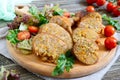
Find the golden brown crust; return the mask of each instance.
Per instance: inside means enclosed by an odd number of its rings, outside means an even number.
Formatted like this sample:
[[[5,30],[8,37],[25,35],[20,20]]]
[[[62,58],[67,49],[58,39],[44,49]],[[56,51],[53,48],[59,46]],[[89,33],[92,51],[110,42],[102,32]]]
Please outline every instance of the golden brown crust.
[[[89,13],[82,18],[81,17],[81,21],[87,18],[94,18],[96,22],[97,21],[98,21],[102,23],[102,16],[97,12],[91,12]]]
[[[99,39],[99,35],[93,30],[95,29],[83,28],[78,28],[80,27],[76,28],[73,32],[73,41],[76,42],[80,40],[82,38],[84,38],[82,37],[95,41],[98,37]]]
[[[58,25],[59,24],[53,23],[47,23],[49,24],[42,25],[40,28],[39,33],[44,32],[49,33],[47,34],[51,34],[57,37],[62,40],[67,44],[69,50],[70,49],[71,49],[73,45],[73,42],[71,37],[69,33],[63,28]]]
[[[78,23],[78,27],[82,27],[87,28],[94,29],[97,33],[101,34],[101,30],[105,27],[104,26],[102,23],[102,19],[101,15],[97,12],[92,12],[90,13],[89,13],[83,17],[82,17],[80,22]]]
[[[88,39],[84,38],[83,38],[77,42],[74,46],[73,51],[75,55],[79,61],[85,64],[89,64],[88,65],[96,63],[98,61],[98,57],[96,51],[97,49],[98,51],[98,47],[95,42],[92,41]]]
[[[66,52],[68,49],[66,43],[65,43],[61,40],[57,38],[56,37],[46,33],[39,33],[41,34],[37,34],[33,39],[32,45],[33,47],[33,52],[38,56],[40,56],[43,61],[51,62],[56,63],[57,60],[60,54],[62,54],[66,53]]]
[[[100,34],[102,29],[104,28],[104,26],[100,21],[96,21],[96,19],[94,18],[87,18],[83,20],[78,24],[78,27],[88,28],[93,29],[98,33]]]
[[[62,16],[53,16],[50,20],[49,22],[58,24],[59,25],[65,29],[71,34],[72,34],[72,28],[71,30],[72,23],[70,19],[66,17]]]

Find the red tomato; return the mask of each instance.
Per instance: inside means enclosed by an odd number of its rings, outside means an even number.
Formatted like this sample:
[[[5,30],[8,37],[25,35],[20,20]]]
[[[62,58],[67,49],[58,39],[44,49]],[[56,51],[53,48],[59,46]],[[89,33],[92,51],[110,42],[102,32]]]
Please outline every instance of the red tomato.
[[[96,9],[92,6],[88,6],[86,9],[87,12],[94,12],[95,10]]]
[[[118,6],[120,6],[120,0],[118,0],[117,3]]]
[[[110,1],[107,5],[107,10],[108,12],[112,12],[114,9],[115,7],[116,9],[116,5],[115,5],[111,2]]]
[[[118,7],[114,8],[113,13],[113,15],[117,17],[118,16],[120,16],[120,6],[116,6]]]
[[[63,15],[64,16],[68,18],[71,16],[69,12],[64,12]]]
[[[96,4],[99,6],[103,6],[106,2],[106,0],[97,0]]]
[[[107,37],[109,38],[106,38],[104,42],[105,46],[108,50],[110,50],[116,47],[117,46],[117,42],[116,38],[112,37]]]
[[[29,26],[28,29],[30,33],[37,33],[39,29],[38,28],[38,27],[33,26]]]
[[[30,37],[30,33],[27,31],[21,31],[23,32],[19,32],[17,35],[18,40],[23,40],[31,38]]]
[[[89,5],[90,3],[90,5],[96,2],[98,0],[86,0]]]
[[[104,35],[107,37],[108,37],[112,36],[115,32],[115,28],[113,26],[109,25],[105,27],[104,31]]]

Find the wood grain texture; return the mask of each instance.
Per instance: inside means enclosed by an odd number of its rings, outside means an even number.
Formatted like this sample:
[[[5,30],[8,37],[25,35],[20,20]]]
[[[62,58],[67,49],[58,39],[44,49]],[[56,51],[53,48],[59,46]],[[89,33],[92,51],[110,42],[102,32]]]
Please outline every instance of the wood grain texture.
[[[9,64],[11,65],[7,65],[4,67],[8,70],[16,70],[20,75],[20,80],[44,80],[40,77],[38,77],[32,73],[27,71],[28,70],[24,69],[20,66],[16,64]]]
[[[29,55],[25,55],[21,54],[21,52],[14,47],[7,41],[7,46],[11,56],[17,63],[29,71],[35,73],[46,76],[52,77],[51,74],[54,68],[55,68],[55,64],[47,63],[41,61],[40,58],[33,54]],[[67,72],[65,71],[62,75],[58,76],[56,76],[54,77],[60,78],[76,78],[88,75],[100,70],[101,69],[103,68],[111,61],[115,54],[116,50],[116,48],[111,50],[111,51],[105,49],[104,44],[100,47],[100,49],[98,52],[99,59],[98,62],[93,65],[85,65],[79,62],[76,62],[73,67],[70,71],[71,72]]]

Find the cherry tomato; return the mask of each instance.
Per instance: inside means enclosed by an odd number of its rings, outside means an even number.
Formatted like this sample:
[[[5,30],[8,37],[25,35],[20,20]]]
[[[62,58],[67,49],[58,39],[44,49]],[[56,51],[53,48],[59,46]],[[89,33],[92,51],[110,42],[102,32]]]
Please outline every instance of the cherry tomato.
[[[94,12],[95,10],[96,9],[92,6],[88,6],[86,9],[87,12]]]
[[[118,6],[120,6],[120,0],[118,0],[117,3]]]
[[[106,0],[97,0],[96,4],[99,6],[103,6],[106,2]]]
[[[118,7],[114,8],[113,13],[113,15],[117,17],[118,16],[120,16],[120,6],[116,6]]]
[[[90,3],[90,5],[96,2],[98,0],[86,0],[89,5]]]
[[[28,29],[30,33],[37,33],[39,29],[37,28],[39,27],[33,26],[29,26]]]
[[[109,25],[107,25],[104,30],[104,34],[107,38],[108,37],[112,36],[115,32],[115,28],[113,26]]]
[[[117,42],[116,38],[112,37],[107,37],[104,42],[106,49],[110,50],[116,47],[117,46]]]
[[[116,5],[115,5],[111,2],[110,1],[107,5],[107,10],[108,12],[112,12],[114,9],[115,7],[116,9]]]
[[[30,37],[30,32],[26,31],[21,31],[23,32],[19,32],[17,35],[18,40],[23,40],[31,38]]]
[[[68,18],[71,16],[69,12],[64,12],[63,15],[64,16]]]

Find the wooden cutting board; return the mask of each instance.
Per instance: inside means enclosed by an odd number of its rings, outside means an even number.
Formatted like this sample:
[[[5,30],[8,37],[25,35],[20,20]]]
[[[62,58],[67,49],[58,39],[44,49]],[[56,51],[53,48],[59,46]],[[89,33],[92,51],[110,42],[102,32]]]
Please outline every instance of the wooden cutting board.
[[[99,52],[98,50],[99,59],[97,63],[93,65],[85,65],[81,63],[78,61],[76,61],[73,67],[70,71],[71,72],[66,72],[65,70],[64,74],[63,74],[59,76],[55,76],[54,77],[61,78],[76,78],[88,75],[98,71],[105,67],[106,65],[110,63],[110,62],[114,56],[116,51],[116,48],[115,48],[111,50],[106,50],[103,44],[101,42],[100,48]],[[56,65],[51,63],[42,62],[40,59],[40,58],[33,54],[29,55],[25,55],[20,53],[17,49],[10,44],[11,43],[7,41],[7,46],[10,54],[13,59],[20,65],[24,68],[31,72],[45,76],[46,76],[53,77],[53,76],[51,76],[51,74]]]

